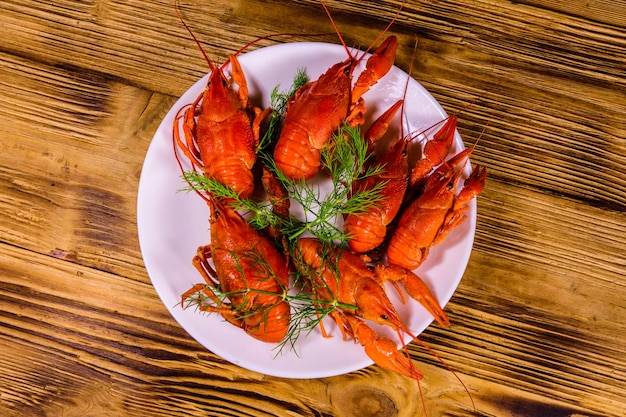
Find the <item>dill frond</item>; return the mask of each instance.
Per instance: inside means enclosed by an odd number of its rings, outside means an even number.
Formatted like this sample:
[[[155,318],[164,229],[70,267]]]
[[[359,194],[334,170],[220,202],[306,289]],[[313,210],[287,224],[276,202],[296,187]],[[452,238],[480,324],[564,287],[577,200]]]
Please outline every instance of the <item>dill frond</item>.
[[[188,171],[183,174],[183,177],[190,185],[182,190],[186,191],[203,191],[225,201],[229,201],[230,206],[235,210],[245,212],[248,223],[258,231],[270,226],[277,226],[280,221],[272,211],[272,205],[267,201],[257,201],[250,199],[241,198],[236,192],[214,179],[206,176],[202,173],[194,171]]]
[[[270,106],[272,113],[265,133],[260,139],[256,150],[258,155],[263,156],[269,153],[279,135],[289,99],[304,85],[308,82],[309,78],[304,68],[299,68],[294,77],[291,87],[286,91],[279,91],[280,85],[275,86],[270,95]]]

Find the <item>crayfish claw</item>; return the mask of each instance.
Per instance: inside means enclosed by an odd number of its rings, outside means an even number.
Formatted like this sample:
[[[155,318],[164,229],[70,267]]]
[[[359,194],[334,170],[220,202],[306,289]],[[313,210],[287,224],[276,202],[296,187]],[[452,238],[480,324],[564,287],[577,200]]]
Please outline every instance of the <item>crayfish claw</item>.
[[[421,380],[423,375],[413,364],[409,356],[400,352],[396,343],[386,337],[378,335],[366,323],[351,315],[348,319],[353,329],[355,335],[355,339],[363,346],[366,353],[375,363],[385,369],[396,372],[403,375],[416,380]]]
[[[436,320],[442,327],[447,328],[450,324],[450,322],[440,305],[438,301],[430,289],[419,276],[409,271],[408,278],[403,281],[404,288],[411,297],[419,302]]]
[[[390,36],[379,46],[366,63],[366,68],[359,76],[353,88],[352,93],[353,99],[358,99],[374,85],[378,82],[378,80],[388,73],[393,65],[397,47],[397,36]]]
[[[467,179],[465,179],[463,188],[457,197],[454,205],[454,209],[457,210],[465,205],[484,190],[487,173],[485,166],[476,165],[471,174]]]
[[[376,273],[380,279],[394,283],[398,281],[402,282],[404,289],[409,296],[420,303],[436,320],[442,327],[448,327],[450,322],[440,305],[437,299],[425,282],[417,275],[413,272],[403,267],[393,265],[388,266],[377,266]]]

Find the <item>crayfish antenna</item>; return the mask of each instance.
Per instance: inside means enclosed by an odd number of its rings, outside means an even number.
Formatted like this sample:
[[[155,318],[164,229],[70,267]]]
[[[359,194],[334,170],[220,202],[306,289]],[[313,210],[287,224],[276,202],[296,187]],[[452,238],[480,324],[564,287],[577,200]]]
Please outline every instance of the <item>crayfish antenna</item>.
[[[404,341],[402,334],[403,333],[410,337],[413,340],[417,342],[422,346],[440,362],[455,378],[460,383],[470,399],[475,416],[477,412],[474,400],[469,390],[466,385],[452,368],[426,343],[413,334],[409,329],[397,329],[398,336],[402,343],[403,349],[408,357],[410,358],[407,345]],[[416,379],[422,402],[424,413],[427,416],[427,412],[420,383],[420,379]]]
[[[344,39],[329,10],[327,6],[323,0],[319,0],[326,13],[336,33],[348,56],[352,57],[350,50],[347,46]]]
[[[405,138],[404,127],[405,129],[405,122],[404,118],[406,117],[405,110],[406,97],[408,92],[409,82],[411,78],[415,60],[419,38],[416,35],[415,40],[413,54],[408,71],[403,93],[403,103],[401,107],[400,126],[400,137]],[[407,130],[408,128],[408,121],[407,123]]]
[[[379,34],[370,45],[364,52],[362,57],[359,60],[363,58],[373,47],[389,30],[398,18],[404,6],[405,1],[403,1],[393,17],[384,29],[384,30],[379,33]]]
[[[175,0],[174,5],[175,11],[178,18],[192,38],[198,47],[200,51],[204,57],[211,70],[211,71],[215,71],[216,67],[212,62],[206,53],[197,37],[196,36],[188,25],[184,20],[180,12],[179,1]]]
[[[193,170],[197,173],[196,166],[197,162],[193,162],[195,158],[192,155],[191,150],[187,149],[182,141],[181,141],[179,133],[177,131],[178,127],[177,123],[180,118],[181,117],[177,115],[174,122],[174,134],[172,135],[173,149],[174,154],[175,158],[180,170],[189,186],[206,202],[210,205],[211,201],[210,195],[208,196],[204,193],[195,187],[189,179],[185,175],[186,171],[181,160],[179,153],[179,147],[185,155],[190,158]]]
[[[467,393],[471,403],[474,415],[476,415],[477,411],[475,402],[469,390],[466,385],[458,375],[428,344],[416,337],[413,339],[421,345],[441,363],[455,378],[461,385],[465,391]]]
[[[393,17],[384,29],[379,34],[375,39],[363,53],[361,57],[355,60],[360,61],[389,30],[390,28],[397,19],[400,13],[404,6],[405,1],[403,1]],[[330,20],[331,23],[341,43],[349,56],[352,57],[350,50],[347,45],[327,6],[323,0],[320,0],[320,2]]]
[[[414,377],[410,375],[406,375],[412,377],[416,381],[424,415],[424,416],[428,416],[427,409],[421,384],[421,379],[423,379],[423,375],[420,371],[416,369],[413,363],[410,353],[408,349],[408,344],[404,342],[404,334],[408,335],[412,340],[418,340],[416,336],[409,330],[406,328],[402,329],[396,329],[397,336],[401,342],[404,353],[408,359],[410,369],[409,372],[419,377]]]

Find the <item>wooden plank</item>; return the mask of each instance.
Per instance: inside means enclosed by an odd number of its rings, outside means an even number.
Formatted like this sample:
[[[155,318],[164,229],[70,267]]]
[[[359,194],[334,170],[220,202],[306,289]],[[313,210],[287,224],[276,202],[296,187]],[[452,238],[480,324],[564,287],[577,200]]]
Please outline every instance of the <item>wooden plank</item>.
[[[195,343],[173,320],[148,285],[7,246],[0,244],[0,262],[4,283],[0,291],[2,363],[12,373],[0,375],[3,399],[0,409],[7,416],[37,413],[56,414],[83,412],[123,415],[162,415],[162,410],[176,410],[177,415],[230,415],[321,415],[350,416],[357,410],[361,416],[388,415],[409,416],[422,415],[422,406],[415,382],[374,366],[349,375],[315,380],[288,380],[260,375],[226,363]],[[453,331],[432,331],[423,336],[456,371],[473,366],[466,375],[459,373],[483,415],[516,416],[524,408],[547,412],[587,412],[599,407],[593,397],[583,399],[578,406],[568,405],[570,398],[557,398],[547,401],[536,396],[548,382],[532,387],[524,394],[517,385],[506,389],[507,376],[515,371],[515,364],[505,365],[497,359],[512,349],[519,349],[520,361],[534,341],[525,339],[516,331],[502,336],[503,328],[488,320],[477,324],[475,305],[467,304],[453,312],[453,317],[468,314]],[[471,401],[460,382],[447,370],[433,364],[432,356],[413,346],[412,351],[425,375],[421,388],[429,415],[438,415],[444,408],[447,415],[473,415]],[[511,326],[508,332],[519,327],[519,320],[504,320],[492,314],[491,319]],[[609,415],[615,408],[603,402],[600,407]],[[479,336],[494,332],[484,339],[476,339],[476,328],[483,328]],[[475,348],[477,340],[489,346]],[[495,399],[488,394],[495,390],[499,393]],[[516,344],[497,343],[519,339]],[[34,292],[32,280],[39,281]],[[82,289],[78,296],[74,288]],[[557,393],[571,395],[559,389]]]
[[[144,154],[154,131],[176,97],[208,69],[173,12],[172,1],[40,1],[6,0],[0,7],[0,135],[0,318],[0,366],[0,415],[303,415],[312,416],[423,415],[415,383],[375,367],[341,377],[299,381],[267,377],[229,365],[191,340],[167,313],[151,286],[141,261],[135,227],[136,189]],[[409,69],[416,33],[420,39],[413,73],[450,112],[463,108],[459,127],[468,146],[475,142],[486,125],[472,159],[489,167],[488,187],[479,200],[479,222],[474,252],[462,284],[447,308],[454,325],[450,331],[431,326],[423,337],[460,376],[469,388],[481,416],[556,415],[621,416],[626,405],[624,284],[626,233],[626,83],[624,79],[626,41],[619,1],[582,3],[474,1],[407,2],[392,30],[400,38],[398,66]],[[329,33],[312,39],[338,42],[317,0],[267,3],[259,0],[235,2],[183,1],[182,12],[212,57],[218,62],[256,36],[278,31],[302,34],[288,40],[310,40],[313,33]],[[414,343],[409,350],[426,374],[422,386],[429,415],[475,415],[463,386],[427,352]],[[367,45],[392,18],[400,2],[380,1],[367,16],[360,1],[327,2],[348,44]],[[276,8],[280,8],[284,26],[275,27]]]
[[[197,49],[176,17],[170,1],[153,2],[147,14],[144,1],[107,1],[78,5],[64,2],[44,3],[9,0],[1,8],[3,24],[0,41],[5,51],[28,51],[32,58],[57,65],[77,66],[122,78],[152,90],[178,95],[183,88],[208,70]],[[625,85],[622,77],[624,66],[619,53],[624,48],[625,38],[618,29],[609,27],[599,32],[594,22],[544,10],[540,12],[523,5],[489,1],[465,3],[443,1],[435,4],[407,2],[391,31],[405,35],[399,61],[401,67],[408,68],[415,35],[420,38],[420,48],[425,48],[438,57],[452,59],[469,47],[489,58],[491,63],[502,62],[517,66],[524,62],[519,59],[526,56],[526,64],[535,67],[539,65],[553,71],[578,69],[573,75],[585,77],[604,73],[606,81]],[[281,2],[273,2],[270,9],[265,2],[254,0],[239,3],[186,1],[181,4],[183,15],[210,54],[219,62],[255,38],[278,32],[270,23],[277,12],[286,17],[278,31],[302,35],[291,37],[287,41],[312,40],[310,36],[331,32],[320,40],[338,42],[330,24],[319,24],[326,20],[319,2],[312,0],[291,2],[288,6]],[[394,16],[398,7],[397,3],[382,4],[373,15],[364,16],[359,2],[341,2],[341,8],[357,14],[338,13],[335,17],[348,44],[367,45]],[[364,23],[372,18],[380,22],[380,28]],[[250,50],[270,43],[264,41]],[[328,2],[332,12],[336,3]],[[444,45],[451,40],[455,48]],[[612,50],[615,59],[608,59]],[[515,61],[510,60],[515,50]]]
[[[98,1],[78,6],[71,2],[28,2],[14,0],[4,2],[0,17],[4,23],[0,29],[0,36],[3,50],[20,55],[29,50],[29,58],[53,65],[67,68],[78,67],[104,74],[110,78],[125,79],[126,83],[140,85],[145,89],[179,95],[190,85],[209,70],[206,62],[176,16],[172,1],[151,2],[148,7],[143,1]],[[208,53],[220,63],[252,39],[274,32],[251,36],[237,24],[224,24],[224,11],[232,10],[231,2],[218,1],[189,7],[183,6],[189,20],[203,23],[192,26],[202,40]],[[203,27],[209,27],[209,40],[205,39]],[[225,51],[224,44],[233,46]],[[255,9],[244,7],[251,12]]]
[[[563,2],[555,0],[524,0],[521,3],[535,7],[540,10],[552,10],[563,14],[576,16],[610,25],[621,27],[626,27],[626,18],[624,11],[626,8],[626,3],[622,0],[609,0],[573,1]]]
[[[625,65],[618,52],[626,49],[626,37],[610,27],[601,33],[590,31],[591,22],[580,22],[548,11],[540,15],[511,5],[484,3],[461,5],[451,2],[441,2],[434,6],[408,3],[393,28],[401,35],[398,65],[407,69],[411,59],[415,34],[421,37],[414,74],[435,96],[450,113],[483,96],[482,101],[462,115],[461,127],[468,144],[473,143],[490,119],[489,129],[482,137],[474,157],[478,162],[489,158],[493,175],[585,201],[595,205],[621,210],[625,207],[626,122],[621,115],[626,111],[626,89],[623,77]],[[60,12],[53,5],[6,9],[6,20],[15,22],[16,30],[27,31],[0,38],[14,39],[16,35],[33,51],[33,58],[63,66],[81,66],[93,71],[105,71],[130,83],[143,85],[152,90],[179,94],[207,69],[198,51],[174,16],[171,4],[155,7],[149,19],[139,3],[130,2],[125,4],[105,3],[88,10],[65,12],[85,24],[73,27],[68,34],[63,19],[50,29],[44,25]],[[219,62],[229,51],[211,51],[211,35],[233,40],[233,50],[250,40],[243,29],[246,19],[262,19],[267,7],[248,1],[245,7],[228,8],[225,4],[206,5],[189,2],[182,5],[183,13],[191,25],[195,25],[210,54],[217,54]],[[375,38],[380,28],[362,28],[361,18],[338,13],[337,20],[350,44]],[[382,23],[392,18],[395,8],[389,5],[377,17]],[[164,43],[161,54],[146,53],[141,46]],[[94,54],[105,54],[115,49],[116,60],[94,58]],[[318,2],[310,1],[294,7],[304,7],[313,14]],[[285,31],[303,31],[286,18]],[[507,15],[526,16],[523,22],[507,21]],[[167,67],[173,58],[186,64],[180,68]],[[316,23],[309,30],[319,33],[330,30]],[[578,161],[583,154],[590,159],[591,165],[581,166]],[[341,5],[348,10],[359,8],[355,3],[345,2]],[[67,42],[76,43],[71,49],[76,56],[67,56]],[[31,12],[40,9],[36,16],[23,16],[18,13]],[[137,26],[145,29],[144,34],[131,33]],[[559,81],[564,77],[568,79],[567,91]],[[119,32],[112,36],[106,31],[113,26]],[[51,35],[62,28],[65,37]],[[224,17],[223,10],[230,10],[230,18]],[[98,62],[105,67],[93,68],[93,62]],[[456,47],[443,46],[453,40]],[[97,41],[96,49],[87,46]],[[232,30],[227,36],[221,30]],[[17,46],[7,45],[8,51]],[[483,154],[488,147],[490,156]]]
[[[388,411],[404,410],[403,415],[414,415],[421,407],[414,382],[396,374],[373,368],[350,375],[316,380],[289,380],[265,376],[247,371],[225,362],[194,342],[171,318],[149,285],[5,245],[0,245],[0,266],[4,282],[0,290],[0,314],[1,364],[11,373],[0,375],[1,411],[6,416],[40,413],[49,414],[77,413],[87,409],[91,415],[106,414],[159,416],[165,410],[173,415],[252,415],[259,416],[282,415],[342,415],[351,403],[358,409],[374,411],[363,415],[375,415],[380,406]],[[386,381],[384,385],[374,383],[382,378]]]
[[[626,265],[623,255],[626,236],[626,213],[617,214],[511,185],[491,180],[484,194],[479,197],[479,222],[474,250],[462,282],[446,309],[453,324],[449,331],[435,326],[430,326],[421,338],[437,345],[447,363],[460,372],[563,402],[561,406],[570,412],[595,413],[599,415],[619,415],[624,406],[626,374],[622,365],[626,352],[623,341],[626,337],[623,276]],[[529,404],[532,415],[552,415],[539,404]],[[416,350],[414,355],[429,363],[436,363],[430,354],[422,350]]]
[[[11,80],[11,84],[0,83],[0,94],[4,97],[0,109],[0,130],[3,136],[12,138],[0,144],[0,187],[3,197],[0,203],[0,209],[4,214],[0,220],[0,236],[4,242],[92,266],[98,269],[133,275],[138,279],[145,279],[136,233],[136,191],[144,155],[156,127],[172,103],[172,99],[99,77],[43,66],[24,59],[1,54],[0,80]]]

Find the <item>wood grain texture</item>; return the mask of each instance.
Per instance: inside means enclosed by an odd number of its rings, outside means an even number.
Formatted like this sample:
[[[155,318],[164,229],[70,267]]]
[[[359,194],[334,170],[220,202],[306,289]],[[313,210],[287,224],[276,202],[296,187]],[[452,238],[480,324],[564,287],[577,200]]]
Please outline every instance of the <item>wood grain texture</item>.
[[[291,380],[266,376],[234,366],[203,348],[178,326],[155,293],[143,264],[136,229],[136,196],[141,167],[153,133],[178,96],[209,69],[206,62],[176,16],[172,0],[103,0],[73,1],[3,0],[0,11],[0,416],[425,416],[417,383],[374,366],[343,376],[309,380]],[[420,386],[428,416],[622,416],[626,407],[626,280],[626,25],[623,1],[484,0],[398,1],[332,1],[326,2],[347,44],[368,47],[403,6],[390,30],[400,41],[395,65],[412,73],[450,113],[459,111],[459,130],[467,145],[475,145],[472,160],[489,168],[488,186],[478,200],[478,222],[474,249],[464,279],[446,309],[453,324],[448,330],[432,325],[420,337],[452,368],[467,387],[477,411],[460,381],[418,342],[410,345],[411,356],[426,375]],[[261,35],[288,33],[250,46],[249,50],[277,43],[314,40],[339,43],[328,18],[317,0],[183,0],[180,9],[212,60],[218,62]]]

